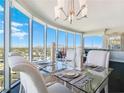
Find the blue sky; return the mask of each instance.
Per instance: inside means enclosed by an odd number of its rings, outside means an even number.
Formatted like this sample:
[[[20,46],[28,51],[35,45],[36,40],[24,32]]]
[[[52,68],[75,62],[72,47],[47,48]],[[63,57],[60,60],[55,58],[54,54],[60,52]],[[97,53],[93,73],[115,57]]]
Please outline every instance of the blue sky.
[[[81,45],[81,35],[77,34],[76,35],[76,45],[77,47]]]
[[[63,31],[59,31],[58,34],[58,47],[65,47],[66,43],[65,45],[66,36],[66,33]]]
[[[74,40],[73,42],[74,38],[74,34],[70,33],[68,33],[68,47],[73,47],[74,45]]]
[[[45,30],[44,25],[42,25],[34,21],[33,22],[33,45],[34,47],[39,46],[43,46],[44,42],[44,28]],[[34,38],[35,38],[35,39],[34,40]]]
[[[3,0],[0,0],[0,48],[2,46],[3,48],[3,37],[4,39],[3,34],[3,28],[4,30],[3,23],[4,15],[3,14],[4,10],[3,6],[4,4]]]
[[[88,36],[84,38],[84,41],[85,47],[91,47],[92,46],[93,47],[102,48],[103,42],[103,37],[101,36]]]
[[[47,30],[47,47],[49,47],[50,46],[52,42],[56,42],[56,30],[52,28],[48,27]]]
[[[17,47],[15,46],[22,47],[20,46],[27,47],[28,47],[28,41],[29,43],[28,39],[28,35],[30,34],[28,34],[29,28],[28,23],[29,25],[29,18],[16,9],[14,8],[12,8],[11,11],[11,21],[12,19],[11,26],[11,43],[12,47]]]
[[[14,47],[28,47],[29,37],[28,38],[29,34],[28,35],[29,28],[28,24],[29,22],[29,18],[19,11],[17,9],[13,8],[11,10],[11,22],[12,20],[11,25],[11,46]],[[43,37],[44,31],[43,33],[44,29],[44,26],[34,21],[33,22],[33,46],[43,46],[44,40],[44,35]],[[86,37],[84,41],[85,46],[93,46],[91,45],[101,47],[102,45],[102,39],[103,41],[102,37],[98,36],[92,36],[90,37]],[[4,18],[4,10],[3,6],[4,4],[4,0],[0,0],[0,47],[3,46],[3,32],[4,26],[3,27],[4,20],[3,22]],[[56,41],[56,30],[52,28],[48,27],[47,30],[47,42],[48,48],[51,44],[51,43]],[[59,31],[59,37],[58,42],[60,46],[65,46],[65,43],[66,33],[62,31]],[[68,46],[73,46],[73,41],[74,35],[72,33],[68,33]],[[80,45],[80,36],[78,35],[76,35],[76,45]]]

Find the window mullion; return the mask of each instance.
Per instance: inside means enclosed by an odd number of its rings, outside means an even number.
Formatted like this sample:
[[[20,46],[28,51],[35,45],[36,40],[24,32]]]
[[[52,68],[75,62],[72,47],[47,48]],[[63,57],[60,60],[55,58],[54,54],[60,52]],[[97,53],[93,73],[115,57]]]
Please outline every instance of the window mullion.
[[[10,50],[10,34],[11,28],[10,15],[10,1],[9,0],[5,0],[5,30],[4,43],[4,48],[5,54],[4,54],[5,68],[5,79],[4,83],[5,81],[4,86],[6,90],[9,90],[10,88],[10,83],[11,85],[10,81],[11,83],[10,79],[11,81],[10,76],[10,71],[8,63],[8,54]]]
[[[33,29],[32,25],[33,27],[32,22],[32,18],[30,18],[29,23],[29,59],[31,63],[32,61],[32,52],[33,54],[32,49],[33,40],[32,29]]]

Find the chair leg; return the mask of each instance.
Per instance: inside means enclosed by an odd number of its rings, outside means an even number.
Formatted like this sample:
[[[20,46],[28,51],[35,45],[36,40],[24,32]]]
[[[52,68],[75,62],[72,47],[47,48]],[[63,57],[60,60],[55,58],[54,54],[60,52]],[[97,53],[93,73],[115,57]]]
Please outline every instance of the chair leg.
[[[108,93],[108,84],[106,84],[104,89],[105,91],[105,93]]]
[[[108,77],[103,84],[101,86],[96,92],[96,93],[100,93],[102,90],[103,88],[105,92],[106,93],[108,93]]]
[[[71,87],[71,91],[74,92],[74,89],[72,85]]]
[[[23,87],[21,83],[20,86],[19,93],[22,93]]]
[[[100,92],[99,88],[95,93],[100,93]]]
[[[65,81],[64,84],[65,87],[67,85]]]

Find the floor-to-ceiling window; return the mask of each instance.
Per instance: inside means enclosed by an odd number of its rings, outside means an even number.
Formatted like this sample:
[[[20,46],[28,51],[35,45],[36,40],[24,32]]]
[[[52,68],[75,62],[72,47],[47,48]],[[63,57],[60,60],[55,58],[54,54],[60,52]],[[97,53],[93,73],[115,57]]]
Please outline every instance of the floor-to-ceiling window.
[[[33,61],[42,60],[44,59],[44,51],[45,53],[44,48],[44,25],[41,24],[35,21],[33,21],[33,52],[32,50],[33,56]]]
[[[75,44],[76,48],[82,47],[81,46],[81,34],[76,33],[75,36],[75,43],[76,45]]]
[[[72,49],[73,47],[74,49],[74,34],[72,33],[68,33],[68,48]]]
[[[62,31],[58,31],[58,50],[62,50],[61,49],[66,47],[66,32]]]
[[[56,43],[56,29],[55,29],[48,27],[47,30],[47,59],[50,60],[51,56],[51,48],[53,43]]]
[[[57,42],[58,40],[58,48],[57,46],[58,50],[57,48],[57,53],[56,57],[59,58],[65,57],[66,53],[66,32],[65,32],[61,30],[58,31],[58,37],[57,35],[58,39]]]
[[[11,47],[11,51],[18,52],[27,59],[29,58],[29,50],[28,52],[29,48],[28,49],[29,41],[29,18],[26,16],[21,12],[15,8],[13,8],[15,7],[11,8],[11,43],[10,41]],[[12,83],[18,79],[19,78],[19,74],[15,72],[11,71],[11,81]]]
[[[4,90],[4,0],[0,0],[0,92],[3,88]]]

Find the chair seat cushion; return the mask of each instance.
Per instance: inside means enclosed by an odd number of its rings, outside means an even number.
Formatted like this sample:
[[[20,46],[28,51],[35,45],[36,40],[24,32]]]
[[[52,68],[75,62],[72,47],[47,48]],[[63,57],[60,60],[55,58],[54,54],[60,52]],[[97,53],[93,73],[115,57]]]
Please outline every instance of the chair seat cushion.
[[[59,83],[56,83],[54,84],[49,87],[48,88],[48,93],[72,93],[70,90],[63,85]]]

